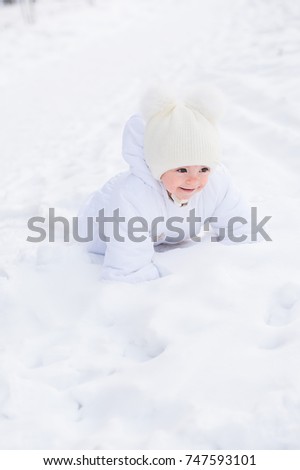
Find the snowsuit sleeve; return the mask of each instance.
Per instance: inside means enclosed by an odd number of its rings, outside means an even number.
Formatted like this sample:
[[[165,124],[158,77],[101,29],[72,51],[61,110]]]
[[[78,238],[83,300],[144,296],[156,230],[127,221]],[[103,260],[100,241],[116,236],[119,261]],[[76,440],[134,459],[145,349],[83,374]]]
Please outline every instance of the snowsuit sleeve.
[[[121,192],[109,209],[109,216],[113,216],[114,210],[119,210],[119,216],[126,219],[118,223],[117,229],[113,234],[113,224],[109,222],[104,234],[110,238],[106,243],[106,249],[104,263],[103,278],[107,280],[114,280],[134,283],[139,282],[153,280],[160,277],[159,268],[153,263],[154,248],[149,229],[146,219],[142,218],[141,212],[127,196]],[[132,231],[128,225],[129,220],[136,220],[138,215],[139,220],[133,224],[135,228],[143,229],[143,231],[131,233]],[[145,220],[144,225],[140,221]],[[138,241],[133,238],[134,236]]]
[[[212,216],[213,220],[210,225],[215,233],[214,241],[219,241],[226,244],[239,243],[248,243],[252,242],[251,223],[251,208],[242,195],[239,189],[234,184],[228,171],[224,169],[222,189],[219,194],[216,208]]]

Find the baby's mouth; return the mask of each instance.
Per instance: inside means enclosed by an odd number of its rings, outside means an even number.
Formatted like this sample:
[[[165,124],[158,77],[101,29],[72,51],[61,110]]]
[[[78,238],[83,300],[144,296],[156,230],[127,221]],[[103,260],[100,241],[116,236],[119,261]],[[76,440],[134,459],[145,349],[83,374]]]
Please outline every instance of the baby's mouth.
[[[186,188],[180,187],[180,189],[188,192],[192,192],[197,188]]]

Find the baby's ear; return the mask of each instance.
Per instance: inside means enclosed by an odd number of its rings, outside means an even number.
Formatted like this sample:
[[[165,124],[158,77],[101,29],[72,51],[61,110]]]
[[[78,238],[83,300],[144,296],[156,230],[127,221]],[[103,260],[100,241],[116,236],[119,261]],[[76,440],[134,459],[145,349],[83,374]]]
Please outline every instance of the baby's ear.
[[[224,115],[226,106],[226,100],[224,95],[220,89],[214,86],[205,83],[191,89],[186,95],[184,100],[185,104],[197,110],[209,121],[214,124]]]
[[[146,122],[147,122],[155,115],[161,112],[167,112],[171,110],[176,105],[175,100],[172,95],[165,87],[161,86],[157,86],[148,89],[144,94],[141,99],[140,108],[141,113]]]

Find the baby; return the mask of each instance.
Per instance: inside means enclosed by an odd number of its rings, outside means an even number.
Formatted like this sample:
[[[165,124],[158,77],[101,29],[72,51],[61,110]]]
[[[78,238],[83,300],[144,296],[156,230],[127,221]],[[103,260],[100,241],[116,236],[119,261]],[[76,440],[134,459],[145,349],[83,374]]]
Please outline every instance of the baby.
[[[144,97],[141,115],[133,115],[126,124],[123,135],[123,156],[131,169],[114,177],[90,197],[80,212],[79,217],[82,233],[89,233],[87,246],[90,252],[104,254],[104,279],[134,282],[153,280],[163,275],[164,269],[153,262],[154,246],[163,243],[178,243],[189,238],[200,242],[199,231],[211,229],[215,235],[210,240],[231,243],[250,241],[250,209],[238,190],[233,184],[228,171],[220,161],[221,152],[219,135],[216,126],[221,107],[221,96],[218,91],[204,87],[180,100],[172,99],[158,91],[153,90]]]

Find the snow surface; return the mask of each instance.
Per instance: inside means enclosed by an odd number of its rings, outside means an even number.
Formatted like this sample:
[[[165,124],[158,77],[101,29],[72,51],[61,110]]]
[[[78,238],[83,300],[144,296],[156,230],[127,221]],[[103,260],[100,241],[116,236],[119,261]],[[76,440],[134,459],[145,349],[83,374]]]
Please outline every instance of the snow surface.
[[[35,23],[24,22],[19,5],[0,7],[0,192],[1,196],[0,333],[0,445],[2,449],[300,449],[300,381],[299,372],[300,298],[299,251],[300,227],[299,145],[300,89],[300,7],[296,0],[125,0],[38,0]],[[135,285],[100,282],[101,259],[90,259],[80,245],[61,242],[28,243],[27,219],[35,215],[47,217],[49,207],[54,207],[58,216],[73,217],[88,195],[125,166],[120,157],[122,127],[128,116],[136,111],[142,90],[159,78],[184,87],[200,81],[211,81],[222,88],[228,99],[228,109],[221,126],[225,162],[252,205],[258,205],[259,216],[272,215],[268,230],[273,242],[249,245],[231,246],[206,243],[187,243],[154,255],[172,274],[156,281]]]

